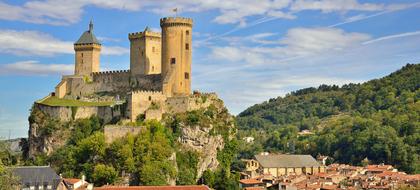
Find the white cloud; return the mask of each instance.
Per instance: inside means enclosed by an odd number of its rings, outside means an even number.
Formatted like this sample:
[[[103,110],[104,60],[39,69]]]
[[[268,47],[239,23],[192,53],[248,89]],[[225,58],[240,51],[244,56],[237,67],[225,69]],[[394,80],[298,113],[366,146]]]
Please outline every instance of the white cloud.
[[[331,28],[293,28],[288,31],[284,39],[281,40],[281,44],[286,45],[285,53],[292,55],[304,55],[316,53],[320,53],[332,51],[339,51],[357,45],[366,40],[370,39],[369,35],[361,33],[348,33],[341,29]]]
[[[367,41],[363,43],[364,45],[374,43],[383,41],[397,38],[407,37],[411,36],[420,35],[420,31],[416,31],[412,32],[409,32],[397,34],[380,37],[372,40]]]
[[[382,4],[364,3],[360,3],[356,0],[297,0],[292,4],[291,9],[293,11],[314,10],[318,10],[323,12],[326,13],[338,11],[340,12],[351,11],[379,11],[384,9],[386,7]]]
[[[101,54],[106,55],[122,55],[127,54],[129,53],[129,49],[124,47],[116,46],[102,46],[102,49]]]
[[[420,6],[420,2],[416,2],[418,3],[406,4],[393,4],[386,6],[385,10],[383,11],[368,15],[362,14],[357,14],[357,15],[346,18],[343,22],[341,22],[328,26],[330,27],[334,27],[342,25],[351,23],[368,19],[372,18],[386,14],[392,13],[394,12],[412,8]]]
[[[14,63],[0,65],[0,74],[5,75],[42,75],[40,76],[49,75],[61,75],[68,74],[72,73],[74,69],[74,65],[70,64],[42,64],[37,61],[31,60],[27,61],[23,61]]]
[[[305,0],[299,0],[295,1],[289,0],[258,0],[258,3],[254,0],[176,0],[169,1],[157,0],[123,0],[119,1],[99,0],[65,0],[61,1],[53,0],[38,1],[27,2],[21,5],[14,5],[0,2],[0,19],[7,20],[16,20],[33,23],[59,25],[64,25],[78,22],[84,12],[85,7],[92,6],[108,9],[113,9],[127,11],[137,11],[144,10],[167,16],[168,15],[173,15],[172,9],[176,7],[179,12],[192,12],[217,11],[218,15],[212,21],[221,24],[239,24],[246,27],[248,18],[252,16],[259,16],[286,19],[295,19],[294,13],[307,10],[319,10],[325,13],[333,12],[360,11],[381,11],[388,7],[398,9],[403,5],[387,6],[382,4],[368,3],[360,3],[356,0],[317,0],[313,1]]]
[[[30,55],[49,56],[57,54],[74,54],[73,46],[73,42],[67,41],[63,41],[52,36],[48,34],[36,31],[27,31],[5,30],[0,30],[0,53],[9,53],[19,55]],[[130,51],[126,48],[117,46],[103,46],[102,55],[120,55],[128,53]]]
[[[240,41],[239,38],[235,37],[223,38],[230,43],[229,46],[212,46],[212,53],[209,57],[214,59],[225,60],[233,62],[239,61],[248,64],[276,64],[309,55],[339,52],[350,48],[359,46],[365,41],[370,39],[369,35],[361,33],[353,33],[345,32],[344,30],[335,28],[293,28],[288,31],[284,38],[274,41],[276,44],[269,43],[271,47],[250,46],[244,42],[254,42],[260,44],[267,44],[268,40],[263,40],[267,37],[271,37],[275,34],[269,33],[265,33],[242,37],[249,40]]]
[[[43,24],[60,25],[64,25],[78,22],[83,14],[83,9],[85,6],[92,5],[103,8],[125,10],[132,11],[139,10],[141,6],[141,1],[131,0],[112,1],[104,0],[65,0],[61,1],[53,0],[47,0],[45,1],[31,1],[27,2],[22,5],[13,5],[0,2],[0,19],[7,20],[16,20],[33,23]]]
[[[384,76],[400,68],[407,63],[417,63],[420,59],[419,48],[420,39],[416,33],[412,32],[405,34],[396,34],[384,37],[376,43],[363,44],[365,38],[354,37],[353,33],[341,31],[336,33],[347,37],[336,37],[332,39],[343,39],[349,46],[338,45],[338,50],[329,45],[329,39],[325,50],[317,48],[302,48],[307,55],[292,58],[286,54],[288,48],[296,46],[291,44],[285,46],[279,42],[277,46],[262,49],[252,46],[256,44],[241,44],[241,46],[231,46],[213,47],[219,54],[213,54],[204,62],[195,62],[193,88],[199,87],[203,91],[217,91],[228,107],[235,114],[256,103],[262,102],[274,97],[280,96],[292,91],[308,87],[316,87],[321,84],[335,84],[340,85],[350,83],[357,83]],[[259,56],[260,64],[253,64],[250,57],[244,52],[252,52]],[[306,44],[307,40],[300,39],[292,44]],[[344,44],[338,40],[337,44]],[[318,41],[314,44],[323,44]]]

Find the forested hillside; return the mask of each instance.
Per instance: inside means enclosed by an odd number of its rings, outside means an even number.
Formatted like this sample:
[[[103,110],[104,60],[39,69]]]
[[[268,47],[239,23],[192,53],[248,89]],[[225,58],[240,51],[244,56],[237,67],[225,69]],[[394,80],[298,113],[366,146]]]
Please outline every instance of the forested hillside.
[[[361,164],[362,160],[366,158],[372,163],[386,163],[396,165],[399,169],[412,173],[420,173],[420,163],[419,159],[420,151],[420,64],[408,64],[401,69],[383,78],[372,80],[362,84],[349,84],[341,87],[335,86],[322,85],[317,88],[307,88],[293,92],[283,97],[274,98],[266,102],[252,106],[238,115],[237,120],[240,130],[238,134],[240,138],[247,136],[253,136],[257,140],[251,145],[244,145],[241,149],[241,157],[249,157],[260,151],[288,152],[293,153],[309,153],[315,156],[319,154],[331,156],[338,162],[342,163]],[[299,131],[307,129],[314,133],[313,135],[298,135]]]

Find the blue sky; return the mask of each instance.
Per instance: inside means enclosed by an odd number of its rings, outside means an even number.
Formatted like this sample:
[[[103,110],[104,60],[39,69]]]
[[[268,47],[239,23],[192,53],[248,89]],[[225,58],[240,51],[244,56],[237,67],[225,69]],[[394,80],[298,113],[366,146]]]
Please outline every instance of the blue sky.
[[[128,33],[141,31],[147,26],[159,32],[159,18],[173,15],[172,8],[178,8],[178,15],[194,18],[193,39],[193,89],[210,92],[217,92],[232,113],[236,114],[253,104],[261,102],[273,97],[282,96],[291,91],[306,87],[317,86],[321,84],[334,84],[357,83],[384,76],[408,63],[420,63],[420,1],[409,0],[391,1],[325,0],[172,0],[123,0],[119,1],[93,0],[0,1],[0,136],[27,137],[29,110],[33,102],[51,93],[63,74],[72,74],[74,66],[74,54],[72,45],[87,28],[90,19],[94,19],[94,32],[103,44],[101,59],[101,70],[129,69],[129,48]]]

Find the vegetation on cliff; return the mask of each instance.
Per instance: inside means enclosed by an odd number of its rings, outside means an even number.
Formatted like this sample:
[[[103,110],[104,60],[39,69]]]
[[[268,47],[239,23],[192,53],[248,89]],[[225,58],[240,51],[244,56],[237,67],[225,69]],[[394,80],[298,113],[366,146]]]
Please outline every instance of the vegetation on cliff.
[[[237,118],[238,126],[240,130],[239,137],[252,136],[256,137],[256,142],[251,145],[241,147],[241,157],[249,157],[260,151],[273,151],[295,153],[308,153],[314,156],[318,154],[327,155],[342,163],[360,164],[363,159],[367,158],[373,163],[383,163],[392,164],[409,173],[420,173],[420,89],[420,64],[408,64],[400,70],[380,79],[372,80],[362,84],[348,84],[341,87],[322,85],[317,88],[307,88],[293,92],[283,97],[273,98],[266,102],[252,106],[241,113]],[[305,129],[313,131],[316,135],[298,135],[298,132]]]
[[[154,121],[141,121],[137,122],[142,129],[138,135],[129,135],[106,144],[103,131],[104,123],[97,117],[73,120],[66,122],[59,121],[48,116],[34,106],[29,119],[31,125],[36,127],[38,138],[47,139],[56,139],[58,134],[67,134],[60,137],[65,141],[61,146],[57,147],[48,155],[38,150],[33,150],[33,158],[26,157],[26,164],[44,165],[49,164],[59,173],[66,177],[79,177],[83,175],[97,186],[108,184],[120,184],[128,182],[132,185],[163,185],[173,183],[185,185],[196,184],[200,177],[198,173],[198,164],[203,155],[187,145],[180,142],[183,128],[202,128],[211,129],[212,133],[206,135],[211,136],[221,135],[226,148],[221,147],[217,155],[220,166],[217,171],[208,171],[223,177],[210,185],[215,186],[220,182],[226,183],[227,178],[237,186],[234,177],[230,177],[230,163],[236,154],[234,135],[236,131],[233,118],[221,104],[211,106],[207,108],[179,114],[167,114],[162,122]],[[217,173],[224,171],[223,175]]]

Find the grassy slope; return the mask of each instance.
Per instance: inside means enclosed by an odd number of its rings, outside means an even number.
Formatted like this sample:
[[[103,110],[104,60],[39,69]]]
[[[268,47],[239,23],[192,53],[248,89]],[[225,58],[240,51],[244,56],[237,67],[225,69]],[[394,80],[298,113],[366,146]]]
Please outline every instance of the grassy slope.
[[[76,100],[65,99],[61,99],[56,97],[50,97],[48,98],[47,98],[38,102],[36,103],[38,103],[50,106],[69,106],[73,107],[88,106],[106,106],[113,105],[114,103],[113,101],[95,102],[87,102]]]

